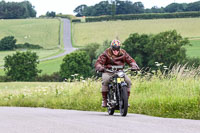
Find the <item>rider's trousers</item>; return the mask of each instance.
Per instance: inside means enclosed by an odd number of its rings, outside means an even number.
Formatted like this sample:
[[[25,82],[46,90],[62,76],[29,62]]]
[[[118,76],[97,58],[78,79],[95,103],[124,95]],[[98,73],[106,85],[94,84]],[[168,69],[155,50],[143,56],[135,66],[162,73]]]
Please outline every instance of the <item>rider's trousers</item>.
[[[104,92],[108,92],[108,87],[109,81],[112,75],[112,73],[110,73],[106,72],[102,74],[102,90],[100,91]],[[130,92],[130,89],[132,84],[130,79],[126,74],[125,77],[125,81],[127,84],[127,91]]]

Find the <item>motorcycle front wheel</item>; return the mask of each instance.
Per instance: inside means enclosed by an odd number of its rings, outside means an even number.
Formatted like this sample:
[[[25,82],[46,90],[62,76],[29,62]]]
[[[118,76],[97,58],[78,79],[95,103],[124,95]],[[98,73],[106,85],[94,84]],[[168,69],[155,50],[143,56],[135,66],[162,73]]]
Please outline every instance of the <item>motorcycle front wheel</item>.
[[[124,86],[122,88],[121,97],[121,101],[120,99],[119,104],[120,112],[121,116],[126,116],[128,111],[128,95],[127,88],[128,87]]]
[[[109,108],[106,110],[108,110],[108,114],[111,115],[113,115],[115,110],[115,109],[107,107]]]

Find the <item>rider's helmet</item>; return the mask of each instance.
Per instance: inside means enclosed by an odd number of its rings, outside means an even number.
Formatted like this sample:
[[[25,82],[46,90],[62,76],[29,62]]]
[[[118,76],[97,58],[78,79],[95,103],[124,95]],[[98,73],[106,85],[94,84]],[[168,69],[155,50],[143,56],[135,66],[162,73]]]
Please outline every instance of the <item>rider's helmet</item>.
[[[119,52],[121,43],[120,41],[115,39],[115,41],[114,39],[111,43],[111,46],[110,46],[112,50],[118,50]]]

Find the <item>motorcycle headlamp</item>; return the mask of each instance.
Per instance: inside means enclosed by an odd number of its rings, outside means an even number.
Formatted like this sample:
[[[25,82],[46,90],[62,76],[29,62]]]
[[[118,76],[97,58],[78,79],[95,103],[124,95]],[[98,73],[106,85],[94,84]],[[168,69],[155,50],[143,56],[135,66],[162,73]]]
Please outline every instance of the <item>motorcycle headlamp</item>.
[[[121,71],[117,73],[118,77],[122,78],[123,76],[124,78],[125,74],[123,71]]]

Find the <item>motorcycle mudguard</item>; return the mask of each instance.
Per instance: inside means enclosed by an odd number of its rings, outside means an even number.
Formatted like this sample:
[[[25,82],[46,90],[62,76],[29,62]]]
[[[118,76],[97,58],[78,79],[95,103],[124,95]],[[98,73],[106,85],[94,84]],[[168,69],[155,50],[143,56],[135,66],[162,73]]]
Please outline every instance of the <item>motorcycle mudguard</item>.
[[[123,86],[127,86],[127,83],[126,82],[122,82],[121,84],[121,88]]]

